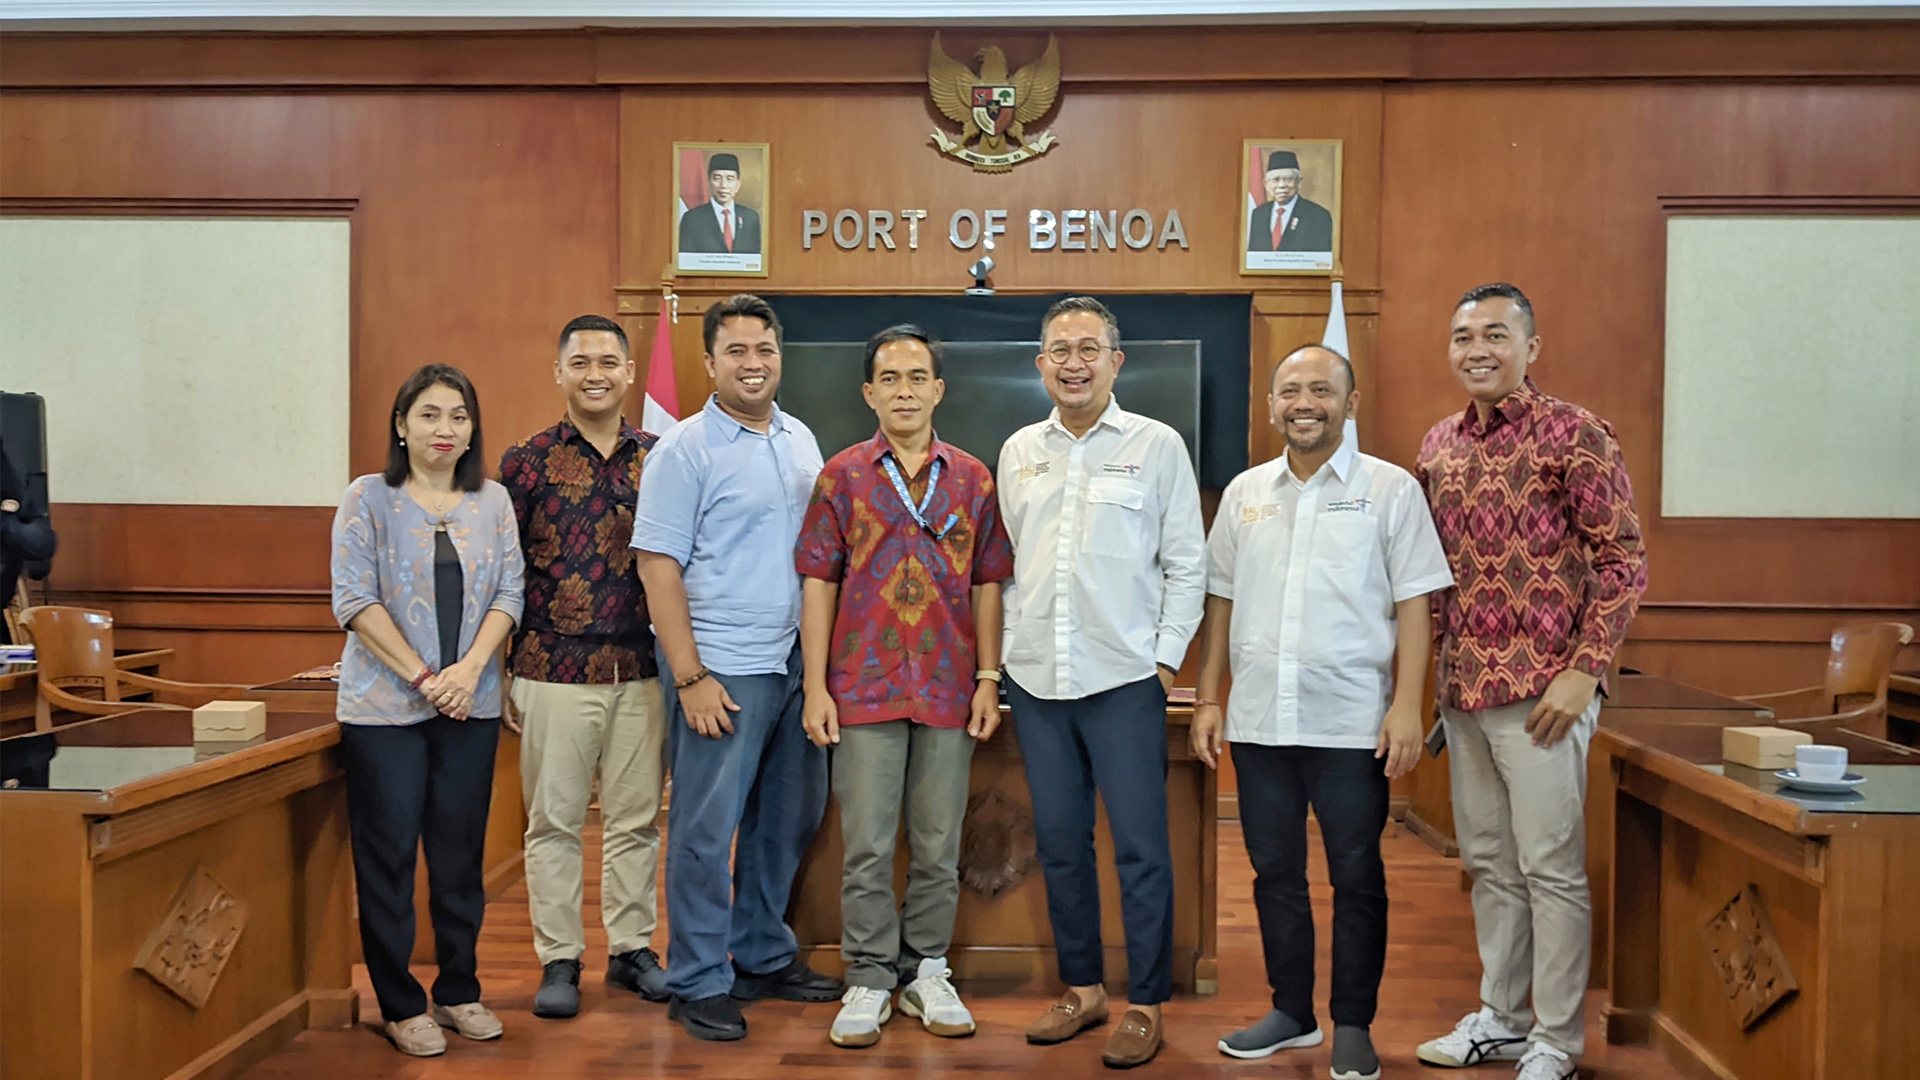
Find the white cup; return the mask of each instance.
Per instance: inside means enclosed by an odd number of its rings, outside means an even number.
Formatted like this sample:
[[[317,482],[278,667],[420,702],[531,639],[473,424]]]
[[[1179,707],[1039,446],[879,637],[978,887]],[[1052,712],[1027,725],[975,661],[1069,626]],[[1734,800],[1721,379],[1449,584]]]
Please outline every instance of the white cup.
[[[1795,761],[1797,774],[1804,779],[1822,782],[1840,781],[1846,771],[1848,752],[1845,747],[1816,744],[1802,744],[1796,748]]]

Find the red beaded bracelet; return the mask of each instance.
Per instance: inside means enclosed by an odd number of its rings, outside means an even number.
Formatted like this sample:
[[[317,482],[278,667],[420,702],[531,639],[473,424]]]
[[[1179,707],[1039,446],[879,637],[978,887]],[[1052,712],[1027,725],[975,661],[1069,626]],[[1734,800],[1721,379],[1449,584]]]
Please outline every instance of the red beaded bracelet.
[[[411,688],[417,691],[423,684],[428,679],[437,673],[429,666],[424,666],[421,670],[410,683]]]

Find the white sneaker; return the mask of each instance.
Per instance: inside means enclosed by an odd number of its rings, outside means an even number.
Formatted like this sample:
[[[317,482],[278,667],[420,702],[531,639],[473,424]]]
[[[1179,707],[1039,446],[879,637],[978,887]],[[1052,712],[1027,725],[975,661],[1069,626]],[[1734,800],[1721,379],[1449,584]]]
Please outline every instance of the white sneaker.
[[[917,970],[917,976],[905,989],[901,997],[901,1010],[911,1016],[921,1019],[927,1031],[941,1037],[964,1037],[975,1033],[975,1022],[950,981],[951,974],[944,957],[922,959]]]
[[[399,1052],[418,1057],[438,1056],[445,1053],[447,1046],[443,1031],[428,1014],[423,1013],[401,1021],[386,1022],[385,1033]]]
[[[1573,1080],[1577,1075],[1577,1066],[1567,1054],[1544,1043],[1535,1042],[1528,1045],[1517,1067],[1517,1080]]]
[[[432,1019],[443,1027],[450,1027],[467,1039],[485,1041],[499,1038],[503,1033],[503,1025],[496,1015],[482,1003],[475,1001],[451,1007],[437,1004],[432,1007]]]
[[[1485,1007],[1464,1017],[1450,1033],[1422,1044],[1417,1048],[1416,1055],[1421,1062],[1444,1067],[1470,1067],[1494,1060],[1519,1061],[1526,1051],[1526,1033],[1511,1030],[1496,1019],[1491,1009]]]
[[[829,1038],[834,1045],[849,1048],[864,1048],[876,1044],[880,1038],[880,1029],[892,1016],[891,993],[871,987],[848,986],[841,999],[843,1004],[831,1026]]]

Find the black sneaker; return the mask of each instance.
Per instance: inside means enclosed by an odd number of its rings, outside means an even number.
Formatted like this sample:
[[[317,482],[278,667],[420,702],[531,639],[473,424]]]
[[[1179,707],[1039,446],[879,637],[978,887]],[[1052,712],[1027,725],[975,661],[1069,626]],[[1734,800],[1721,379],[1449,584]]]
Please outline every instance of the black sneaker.
[[[550,962],[544,966],[542,980],[534,998],[533,1015],[543,1018],[570,1018],[576,1016],[579,1008],[579,979],[582,966],[580,961],[563,959]]]
[[[667,988],[666,975],[659,963],[656,954],[648,947],[609,957],[606,981],[609,987],[616,987],[636,993],[648,1002],[667,1002],[672,996]]]
[[[798,956],[786,967],[766,974],[755,975],[735,968],[735,981],[730,993],[735,1000],[747,1001],[774,998],[800,1002],[825,1002],[838,1000],[845,989],[841,980],[811,970],[802,958]]]
[[[733,1041],[743,1039],[747,1033],[746,1021],[735,1002],[725,993],[692,1000],[674,996],[668,1010],[669,1019],[681,1022],[689,1035],[706,1041]]]

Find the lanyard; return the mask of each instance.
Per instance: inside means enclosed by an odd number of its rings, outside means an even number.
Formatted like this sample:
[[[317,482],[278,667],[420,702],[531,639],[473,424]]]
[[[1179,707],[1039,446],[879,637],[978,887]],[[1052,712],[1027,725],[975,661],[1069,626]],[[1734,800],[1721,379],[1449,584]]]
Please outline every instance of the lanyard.
[[[893,454],[889,452],[882,458],[882,463],[901,501],[917,525],[931,533],[937,538],[942,538],[957,523],[958,517],[957,513],[949,515],[945,523],[937,530],[928,524],[926,514],[934,497],[940,475],[940,463],[937,458],[931,463],[927,488],[919,505],[915,505]]]

